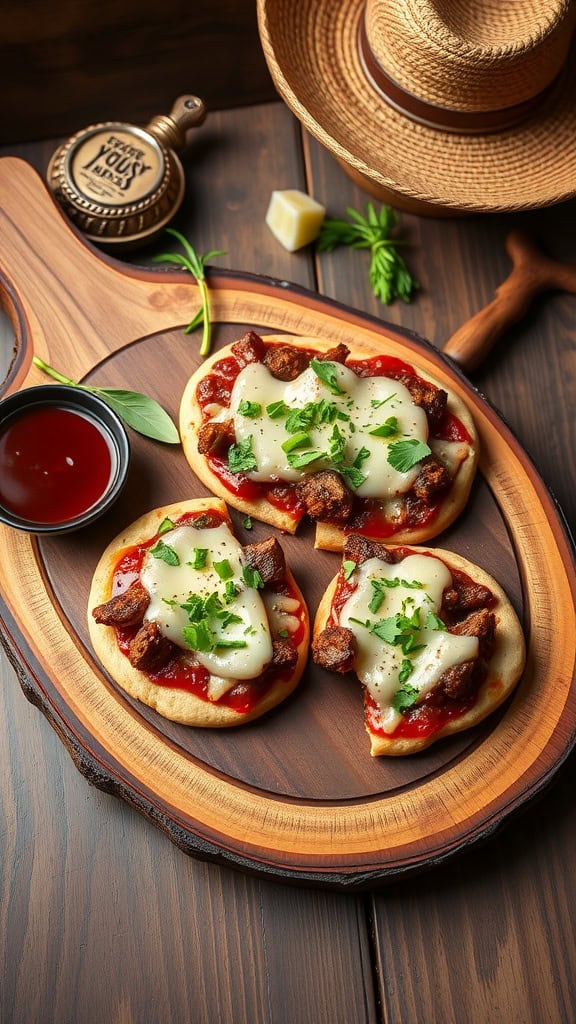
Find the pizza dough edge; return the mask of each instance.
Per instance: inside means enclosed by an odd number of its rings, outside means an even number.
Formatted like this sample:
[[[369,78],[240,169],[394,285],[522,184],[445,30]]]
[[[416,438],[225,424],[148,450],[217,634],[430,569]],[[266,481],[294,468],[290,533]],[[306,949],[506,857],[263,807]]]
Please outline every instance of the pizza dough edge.
[[[404,756],[420,752],[442,738],[468,729],[478,724],[499,707],[514,690],[520,679],[525,666],[526,644],[520,621],[506,593],[494,578],[479,566],[455,552],[427,547],[411,547],[417,553],[429,553],[445,561],[448,566],[464,571],[475,581],[489,588],[496,598],[495,613],[497,617],[496,642],[494,653],[490,661],[487,676],[479,690],[476,705],[457,720],[449,723],[429,737],[388,739],[374,734],[366,727],[372,756]],[[313,639],[323,630],[328,619],[338,577],[337,575],[329,584],[318,606],[313,627]]]
[[[298,661],[289,679],[276,681],[252,711],[242,715],[230,708],[203,700],[186,691],[154,684],[145,674],[134,668],[118,648],[113,627],[96,623],[92,615],[92,608],[109,600],[114,569],[124,550],[154,535],[165,517],[176,518],[188,511],[216,510],[225,514],[228,524],[232,527],[226,504],[217,497],[186,500],[157,508],[141,516],[111,541],[101,556],[93,575],[88,601],[87,615],[89,635],[97,658],[116,684],[131,697],[152,708],[163,717],[187,726],[210,728],[223,728],[242,725],[261,716],[282,702],[294,691],[300,680],[308,659],[310,628],[308,608],[301,591],[289,569],[286,577],[300,599],[304,610],[305,632],[298,649]]]

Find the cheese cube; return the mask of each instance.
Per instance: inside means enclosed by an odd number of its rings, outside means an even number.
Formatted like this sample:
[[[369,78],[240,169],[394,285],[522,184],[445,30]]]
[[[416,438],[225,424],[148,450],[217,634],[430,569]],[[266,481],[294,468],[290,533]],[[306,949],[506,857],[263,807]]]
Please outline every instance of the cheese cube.
[[[293,252],[316,239],[319,233],[325,214],[325,207],[308,195],[298,190],[272,191],[266,218],[266,223],[276,238],[288,251]]]

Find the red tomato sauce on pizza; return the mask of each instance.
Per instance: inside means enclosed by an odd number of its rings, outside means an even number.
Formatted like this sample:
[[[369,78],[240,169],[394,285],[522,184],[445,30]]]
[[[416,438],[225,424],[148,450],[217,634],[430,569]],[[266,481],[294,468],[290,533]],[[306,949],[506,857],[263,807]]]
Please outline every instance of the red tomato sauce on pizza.
[[[478,690],[467,699],[444,707],[416,705],[403,711],[403,719],[392,732],[385,732],[380,724],[381,716],[381,709],[368,691],[364,690],[364,699],[366,714],[366,723],[373,734],[389,739],[410,738],[424,738],[434,734],[449,722],[460,717],[474,706],[482,679],[480,675],[478,682]],[[341,572],[338,577],[328,622],[332,624],[338,624],[340,611],[356,589],[356,584],[346,580]],[[461,570],[449,567],[453,578],[461,585],[473,585],[473,580]],[[416,552],[408,547],[396,548],[396,553],[399,561]],[[437,554],[430,557],[438,558]],[[494,603],[493,599],[488,606]]]
[[[304,516],[304,508],[296,495],[296,485],[284,482],[266,483],[253,481],[241,473],[237,474],[230,471],[224,458],[216,456],[206,456],[211,471],[231,494],[248,501],[265,500],[298,521]],[[229,406],[235,380],[243,367],[233,355],[216,362],[210,373],[199,382],[196,395],[204,420],[210,419],[205,409],[214,401],[222,406]],[[343,533],[358,533],[385,540],[406,527],[390,523],[383,514],[381,504],[375,499],[363,499],[355,496],[352,516],[343,528]],[[360,377],[377,376],[399,379],[407,374],[423,380],[407,362],[392,356],[378,356],[363,360],[349,360],[345,365]],[[451,413],[445,412],[439,425],[430,435],[432,439],[445,441],[471,443],[472,439],[463,423]],[[432,525],[442,506],[442,501],[414,508],[411,515],[411,525],[420,527]],[[312,359],[321,353],[306,349],[306,354]]]
[[[200,699],[208,701],[207,693],[210,674],[204,666],[192,664],[180,655],[169,661],[160,671],[143,673],[156,685],[184,690],[193,694]],[[209,702],[224,706],[243,714],[250,713],[275,682],[290,678],[290,672],[284,669],[270,669],[261,679],[239,681],[235,686],[216,701]],[[138,579],[146,552],[160,539],[158,534],[126,550],[119,560],[114,571],[111,597],[127,590],[134,581]],[[119,649],[127,658],[130,642],[140,627],[115,627],[114,630]],[[175,527],[191,524],[197,519],[207,515],[205,511],[200,513],[187,513],[173,522]],[[301,644],[304,635],[304,623],[302,617],[302,606],[300,603],[299,627],[292,636],[295,645]],[[209,510],[209,516],[214,525],[229,522],[220,512]],[[299,601],[298,595],[289,588],[288,584],[282,584],[282,593]]]

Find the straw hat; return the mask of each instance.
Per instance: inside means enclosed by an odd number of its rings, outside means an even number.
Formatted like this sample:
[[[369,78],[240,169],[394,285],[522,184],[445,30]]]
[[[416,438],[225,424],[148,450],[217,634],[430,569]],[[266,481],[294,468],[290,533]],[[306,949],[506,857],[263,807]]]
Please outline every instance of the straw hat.
[[[278,92],[309,132],[339,160],[347,172],[371,193],[404,209],[438,216],[443,212],[517,210],[544,206],[576,196],[576,53],[568,57],[576,16],[576,0],[258,0],[259,29],[264,53]]]

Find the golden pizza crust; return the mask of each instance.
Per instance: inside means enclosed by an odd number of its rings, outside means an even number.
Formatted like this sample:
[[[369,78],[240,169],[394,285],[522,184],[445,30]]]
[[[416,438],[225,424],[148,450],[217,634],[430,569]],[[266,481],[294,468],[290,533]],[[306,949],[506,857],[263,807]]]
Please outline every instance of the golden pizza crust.
[[[213,510],[222,513],[231,527],[226,504],[217,497],[182,501],[155,509],[140,517],[110,543],[100,558],[93,577],[88,603],[88,629],[95,653],[110,676],[132,697],[153,708],[162,716],[185,725],[212,728],[221,728],[243,724],[261,716],[284,700],[297,686],[307,661],[309,640],[309,626],[306,604],[291,572],[287,570],[287,580],[301,602],[305,613],[305,629],[303,638],[298,648],[298,660],[289,678],[275,682],[250,712],[241,713],[222,705],[203,700],[188,691],[157,685],[144,673],[133,667],[118,647],[114,628],[96,623],[91,612],[94,608],[111,598],[114,569],[126,550],[156,534],[161,522],[167,517],[175,520],[188,512]]]
[[[205,486],[214,494],[224,499],[233,507],[284,532],[295,533],[301,520],[290,515],[269,503],[265,498],[246,500],[231,493],[211,470],[206,458],[198,453],[198,435],[202,422],[202,410],[196,399],[196,393],[199,382],[210,373],[215,363],[233,354],[231,344],[205,360],[188,381],[181,400],[180,411],[180,433],[185,456],[191,468]],[[463,509],[468,499],[478,463],[478,437],[473,420],[465,404],[456,393],[427,373],[423,373],[421,378],[448,392],[448,411],[462,422],[472,440],[449,493],[433,522],[426,526],[408,528],[394,535],[394,544],[419,543],[439,534],[453,522]],[[326,352],[335,347],[335,340],[287,335],[266,335],[261,338],[266,343],[284,343],[297,348],[318,350]],[[318,522],[316,528],[315,547],[322,550],[341,551],[345,543],[346,533],[332,524]],[[351,352],[352,358],[363,358],[355,354]],[[413,367],[419,373],[418,366]]]
[[[444,561],[448,567],[461,570],[475,582],[489,588],[496,600],[493,610],[496,620],[496,636],[494,653],[489,663],[487,675],[479,690],[477,700],[472,708],[431,735],[423,738],[388,738],[374,734],[365,726],[370,740],[372,756],[403,756],[417,753],[444,737],[470,728],[478,724],[499,707],[513,691],[521,676],[526,658],[524,635],[518,618],[505,592],[493,578],[481,568],[458,554],[447,550],[409,546],[416,553],[429,553]],[[317,637],[327,625],[338,578],[334,577],[323,595],[317,610],[313,631],[313,638]]]

